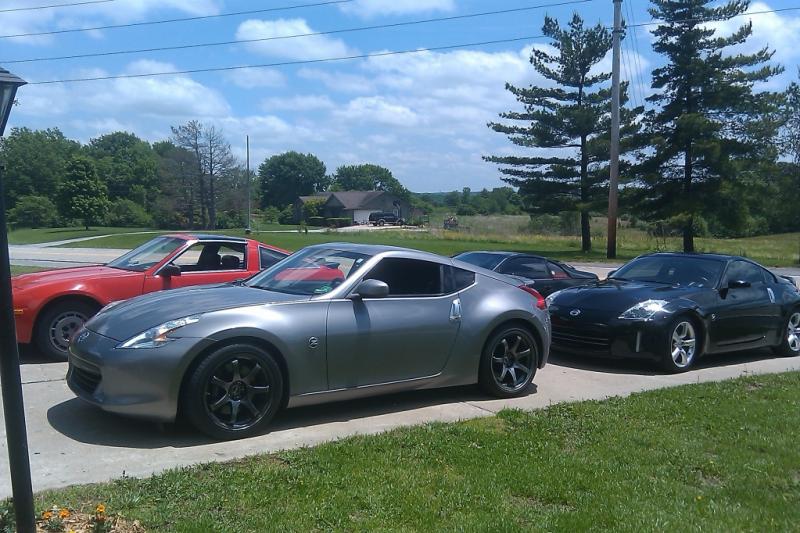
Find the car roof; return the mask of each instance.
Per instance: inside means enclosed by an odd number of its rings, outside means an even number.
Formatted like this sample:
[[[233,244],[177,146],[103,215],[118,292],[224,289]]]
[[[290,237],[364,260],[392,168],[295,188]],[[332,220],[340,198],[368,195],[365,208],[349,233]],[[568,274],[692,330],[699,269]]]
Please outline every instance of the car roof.
[[[686,257],[706,259],[721,261],[742,260],[750,262],[755,262],[750,259],[740,256],[714,253],[694,252],[654,252],[652,253],[644,254],[638,257],[653,257],[657,256],[670,257]]]

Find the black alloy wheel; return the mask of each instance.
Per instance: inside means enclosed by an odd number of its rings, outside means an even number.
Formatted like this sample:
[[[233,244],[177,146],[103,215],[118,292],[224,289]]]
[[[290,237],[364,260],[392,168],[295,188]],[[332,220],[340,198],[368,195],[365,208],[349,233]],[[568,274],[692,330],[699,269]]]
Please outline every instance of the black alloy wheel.
[[[248,437],[258,433],[270,422],[280,408],[283,396],[284,382],[280,369],[272,355],[258,347],[244,344],[236,344],[220,348],[202,360],[190,376],[185,389],[184,405],[185,413],[193,425],[213,438],[225,440]]]
[[[497,332],[486,345],[481,362],[479,381],[482,388],[487,392],[497,397],[508,398],[519,396],[525,393],[535,375],[539,357],[537,344],[529,331],[518,326],[508,326]]]

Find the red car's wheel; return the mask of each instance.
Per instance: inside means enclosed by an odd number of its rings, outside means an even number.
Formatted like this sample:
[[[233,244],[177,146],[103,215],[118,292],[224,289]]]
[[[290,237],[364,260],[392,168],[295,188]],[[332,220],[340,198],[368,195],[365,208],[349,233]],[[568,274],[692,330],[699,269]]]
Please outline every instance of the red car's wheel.
[[[44,312],[38,320],[34,339],[37,346],[43,354],[53,359],[63,361],[67,361],[69,342],[72,337],[83,325],[90,318],[98,311],[97,307],[81,301],[64,301],[51,307]]]

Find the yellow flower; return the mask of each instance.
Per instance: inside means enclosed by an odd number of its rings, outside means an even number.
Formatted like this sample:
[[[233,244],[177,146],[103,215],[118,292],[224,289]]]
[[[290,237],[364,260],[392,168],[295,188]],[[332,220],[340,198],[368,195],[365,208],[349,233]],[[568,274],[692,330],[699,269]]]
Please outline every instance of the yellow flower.
[[[102,504],[98,504],[96,508],[96,513],[100,514],[105,513],[105,505],[101,503]]]
[[[59,518],[64,519],[68,518],[70,515],[69,509],[63,508],[59,511]]]
[[[45,511],[44,513],[43,511],[42,518],[45,520],[49,520],[51,519],[53,515],[51,511]]]

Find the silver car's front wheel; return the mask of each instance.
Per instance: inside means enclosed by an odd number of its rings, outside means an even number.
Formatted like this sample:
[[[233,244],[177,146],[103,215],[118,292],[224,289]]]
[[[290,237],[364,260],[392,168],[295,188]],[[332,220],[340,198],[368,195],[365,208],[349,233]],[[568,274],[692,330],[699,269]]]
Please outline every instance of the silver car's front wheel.
[[[538,350],[536,342],[528,330],[518,327],[512,326],[503,329],[495,334],[488,342],[484,351],[481,369],[480,382],[483,388],[492,394],[501,397],[512,397],[522,394],[530,384],[536,371],[538,358]]]
[[[260,431],[274,416],[280,407],[283,393],[283,376],[272,355],[258,347],[240,344],[222,347],[203,359],[189,378],[185,391],[184,405],[187,416],[196,427],[215,438],[226,439],[248,437]]]

